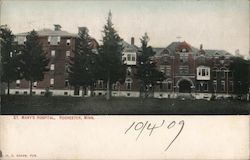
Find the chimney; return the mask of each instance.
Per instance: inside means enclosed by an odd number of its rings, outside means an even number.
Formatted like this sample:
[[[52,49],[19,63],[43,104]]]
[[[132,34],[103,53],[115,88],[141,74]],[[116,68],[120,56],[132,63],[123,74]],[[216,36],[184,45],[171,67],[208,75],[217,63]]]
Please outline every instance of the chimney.
[[[200,44],[200,50],[203,50],[203,46],[204,45]]]
[[[134,45],[134,37],[131,37],[131,45]]]
[[[78,33],[85,31],[87,31],[88,33],[88,31],[87,27],[78,27]]]
[[[62,29],[61,25],[57,24],[54,24],[54,30],[57,31],[61,31],[61,27]]]

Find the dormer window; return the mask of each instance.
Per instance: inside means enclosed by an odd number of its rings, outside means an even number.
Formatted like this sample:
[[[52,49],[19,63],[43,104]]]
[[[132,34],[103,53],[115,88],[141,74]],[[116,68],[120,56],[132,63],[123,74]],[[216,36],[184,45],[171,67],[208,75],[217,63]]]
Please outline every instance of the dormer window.
[[[51,42],[51,36],[48,36],[48,44],[52,43]]]
[[[70,51],[66,51],[66,57],[70,57]]]
[[[57,44],[60,44],[61,38],[59,35],[57,38]]]
[[[27,39],[28,38],[24,37],[24,42],[22,43],[26,44]]]
[[[51,50],[51,57],[55,57],[55,50]]]
[[[184,48],[180,51],[183,52],[187,52],[187,50],[188,49]]]
[[[70,45],[70,39],[67,39],[66,43],[68,44],[66,45]]]

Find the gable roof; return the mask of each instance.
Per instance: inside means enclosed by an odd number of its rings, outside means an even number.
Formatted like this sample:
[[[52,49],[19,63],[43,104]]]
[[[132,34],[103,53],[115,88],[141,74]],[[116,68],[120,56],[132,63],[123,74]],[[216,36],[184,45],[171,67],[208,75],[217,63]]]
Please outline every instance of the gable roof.
[[[127,52],[137,52],[139,49],[140,48],[135,45],[132,45],[127,42],[123,40],[121,42],[124,48],[124,50],[122,51]]]

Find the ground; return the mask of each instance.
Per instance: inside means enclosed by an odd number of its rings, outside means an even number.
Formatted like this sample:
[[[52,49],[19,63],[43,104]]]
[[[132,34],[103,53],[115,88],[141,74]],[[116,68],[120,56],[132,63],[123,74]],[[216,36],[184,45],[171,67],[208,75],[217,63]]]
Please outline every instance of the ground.
[[[235,100],[219,100],[215,101],[199,100],[191,100],[169,99],[157,99],[151,98],[147,99],[135,98],[116,98],[112,97],[112,99],[108,101],[103,97],[91,97],[87,98],[79,97],[57,97],[27,96],[21,96],[13,95],[9,96],[5,95],[6,96],[1,96],[1,114],[5,115],[20,114],[47,114],[51,115],[64,114],[83,115],[81,114],[106,115],[112,115],[116,114],[121,115],[127,114],[132,115],[136,114],[143,115],[188,115],[192,114],[197,115],[212,115],[221,114],[226,115],[249,114],[250,110],[250,102]]]

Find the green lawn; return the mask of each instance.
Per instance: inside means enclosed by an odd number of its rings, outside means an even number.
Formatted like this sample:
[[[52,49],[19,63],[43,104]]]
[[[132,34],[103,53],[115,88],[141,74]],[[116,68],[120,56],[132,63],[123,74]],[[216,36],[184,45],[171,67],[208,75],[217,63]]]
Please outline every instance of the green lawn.
[[[189,100],[167,99],[155,99],[151,98],[143,100],[139,98],[113,98],[107,102],[104,97],[92,97],[88,98],[76,97],[59,97],[25,96],[13,96],[1,96],[1,114],[47,114],[51,115],[56,114],[103,114],[107,115],[126,114],[168,115],[172,114],[176,115],[193,114],[234,114],[232,115],[241,114],[249,114],[250,108],[250,103],[242,101],[234,100],[219,100],[215,101],[197,100]]]

